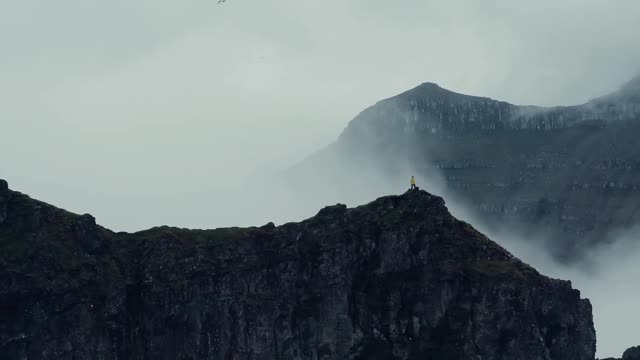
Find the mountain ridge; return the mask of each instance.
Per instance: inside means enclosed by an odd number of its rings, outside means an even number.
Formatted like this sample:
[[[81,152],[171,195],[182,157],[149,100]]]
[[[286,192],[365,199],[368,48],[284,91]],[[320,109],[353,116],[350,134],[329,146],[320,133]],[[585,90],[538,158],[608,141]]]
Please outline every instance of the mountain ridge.
[[[8,360],[25,358],[62,359],[86,358],[171,359],[183,358],[292,359],[409,359],[420,357],[459,359],[481,356],[491,359],[535,358],[544,359],[593,359],[596,345],[590,303],[568,282],[545,277],[472,228],[449,214],[442,198],[418,190],[384,197],[353,209],[341,204],[322,208],[315,216],[299,223],[243,228],[200,230],[158,227],[136,233],[114,233],[97,225],[93,216],[72,214],[3,187],[0,181],[0,208],[4,216],[0,224],[0,347]]]
[[[443,183],[445,198],[471,210],[472,214],[492,228],[504,227],[523,229],[522,234],[538,232],[554,254],[567,260],[582,257],[582,251],[594,245],[615,241],[609,238],[611,233],[640,223],[640,149],[634,136],[640,131],[640,90],[636,91],[638,77],[611,94],[576,106],[542,108],[516,105],[487,98],[458,94],[428,83],[377,103],[358,114],[347,126],[335,142],[290,170],[288,175],[324,194],[333,194],[337,189],[359,187],[357,180],[363,175],[398,182],[397,174],[417,175],[428,183]],[[293,182],[296,195],[303,198],[311,196]],[[312,169],[322,169],[322,180],[315,180],[318,172]]]

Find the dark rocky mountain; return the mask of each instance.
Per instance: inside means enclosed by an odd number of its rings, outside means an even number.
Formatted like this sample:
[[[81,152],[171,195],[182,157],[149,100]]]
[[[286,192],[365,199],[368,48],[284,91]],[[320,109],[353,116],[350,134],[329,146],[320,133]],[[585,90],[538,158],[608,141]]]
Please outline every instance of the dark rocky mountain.
[[[609,232],[640,224],[640,144],[637,140],[640,130],[640,76],[616,92],[579,106],[545,108],[530,106],[518,106],[487,98],[463,95],[446,90],[433,83],[426,83],[399,95],[379,102],[354,118],[336,142],[291,170],[298,184],[305,184],[297,193],[304,195],[310,187],[321,193],[329,193],[341,187],[356,188],[365,180],[357,176],[375,169],[380,176],[403,174],[406,179],[415,174],[420,179],[442,179],[446,187],[445,198],[464,204],[489,226],[518,228],[527,234],[538,232],[557,246],[554,254],[566,257],[580,257],[579,251],[599,242],[608,241]]]
[[[603,360],[640,360],[640,346],[636,346],[638,347],[633,347],[626,350],[623,354],[622,358],[610,358],[600,359]]]
[[[449,214],[442,198],[418,190],[398,196],[386,196],[354,209],[341,205],[326,207],[309,220],[277,226],[196,230],[160,227],[133,234],[112,232],[97,225],[90,215],[78,216],[8,189],[7,183],[0,180],[0,352],[2,359],[425,359],[594,359],[595,338],[590,305],[569,282],[545,277],[472,228]]]

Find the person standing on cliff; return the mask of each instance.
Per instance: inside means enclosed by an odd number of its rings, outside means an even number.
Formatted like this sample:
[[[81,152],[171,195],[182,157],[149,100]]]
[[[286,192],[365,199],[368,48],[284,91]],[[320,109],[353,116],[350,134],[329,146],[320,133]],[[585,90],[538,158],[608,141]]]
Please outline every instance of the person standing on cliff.
[[[412,176],[410,181],[411,187],[410,189],[412,190],[416,188],[416,180],[414,176]]]

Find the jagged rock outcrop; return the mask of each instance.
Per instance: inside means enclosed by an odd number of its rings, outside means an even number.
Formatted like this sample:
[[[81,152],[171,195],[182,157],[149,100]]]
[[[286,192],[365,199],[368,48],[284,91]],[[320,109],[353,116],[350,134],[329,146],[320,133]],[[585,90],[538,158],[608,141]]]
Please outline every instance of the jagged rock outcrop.
[[[6,206],[8,195],[8,183],[4,180],[0,179],[0,224],[1,224],[5,221],[6,217]]]
[[[457,94],[428,82],[399,95],[379,102],[361,113],[352,120],[336,142],[290,171],[294,187],[301,183],[298,195],[308,196],[307,187],[313,187],[318,193],[329,194],[343,188],[357,188],[363,179],[361,175],[376,172],[368,177],[386,177],[397,179],[397,174],[445,182],[448,197],[464,204],[486,223],[499,227],[511,225],[527,234],[540,231],[541,238],[551,238],[556,255],[571,258],[580,257],[580,251],[603,241],[612,230],[640,224],[640,145],[636,140],[640,127],[640,76],[613,93],[579,106],[545,108],[515,105],[486,98]]]
[[[306,221],[278,226],[197,230],[160,227],[133,234],[114,233],[95,224],[93,217],[75,215],[6,189],[0,193],[0,203],[6,218],[0,225],[0,351],[3,359],[448,359],[594,359],[595,338],[590,305],[569,282],[547,278],[463,222],[449,215],[442,198],[420,191],[410,191],[402,195],[382,197],[357,209],[339,205],[327,207]]]
[[[623,353],[623,355],[622,359],[625,360],[640,360],[640,346],[636,346],[628,349]]]
[[[626,350],[623,354],[622,358],[611,358],[599,359],[602,360],[640,360],[640,346],[636,346],[638,347],[633,347]]]

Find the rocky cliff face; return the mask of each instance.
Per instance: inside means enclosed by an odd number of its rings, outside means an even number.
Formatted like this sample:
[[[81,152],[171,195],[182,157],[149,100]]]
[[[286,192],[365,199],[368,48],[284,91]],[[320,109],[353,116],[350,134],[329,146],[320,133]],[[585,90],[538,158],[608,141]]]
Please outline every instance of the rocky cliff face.
[[[546,278],[448,212],[442,199],[422,191],[411,191],[402,195],[384,197],[366,205],[350,209],[341,204],[325,208],[309,220],[275,227],[272,223],[261,227],[194,230],[161,227],[134,234],[114,233],[95,224],[91,215],[77,216],[7,189],[6,182],[0,182],[0,351],[3,359],[436,359],[594,359],[595,338],[590,305],[568,282]]]
[[[490,225],[512,224],[529,234],[534,230],[547,232],[553,243],[563,245],[556,249],[558,255],[577,257],[580,250],[605,239],[609,231],[640,224],[640,147],[635,139],[640,130],[640,76],[614,93],[579,106],[546,108],[514,105],[490,99],[459,94],[441,88],[435,84],[427,83],[368,108],[351,121],[336,143],[306,161],[292,171],[297,181],[330,193],[337,185],[355,187],[357,183],[347,184],[351,173],[353,178],[371,168],[384,175],[403,173],[407,179],[413,174],[422,179],[436,179],[445,181],[448,196],[464,203]],[[315,182],[319,168],[329,169],[323,172],[342,176],[326,176]],[[315,174],[307,178],[304,173]]]

